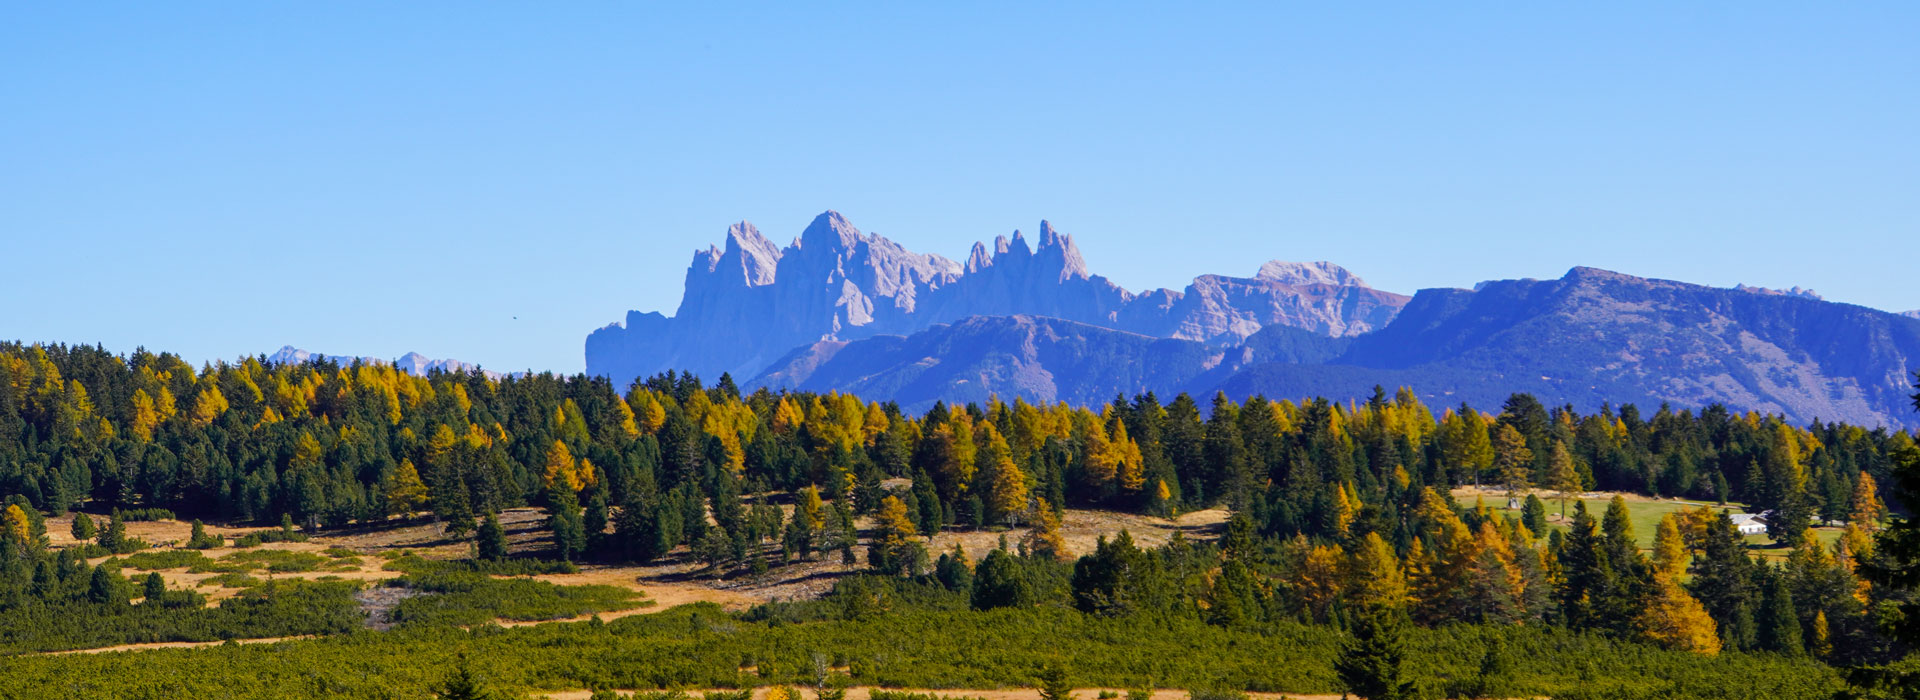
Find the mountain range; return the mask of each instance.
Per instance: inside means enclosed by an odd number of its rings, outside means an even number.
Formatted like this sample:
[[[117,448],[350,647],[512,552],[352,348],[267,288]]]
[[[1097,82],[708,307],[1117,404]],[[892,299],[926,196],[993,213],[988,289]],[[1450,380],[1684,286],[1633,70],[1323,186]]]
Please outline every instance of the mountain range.
[[[409,352],[396,359],[388,360],[367,356],[328,355],[313,352],[287,345],[266,357],[266,364],[296,364],[324,360],[343,365],[350,365],[354,363],[391,365],[412,375],[423,376],[435,371],[450,372],[467,372],[477,369],[490,378],[500,378],[502,373],[480,369],[478,365],[452,359],[433,359],[416,352]]]
[[[1033,246],[1021,233],[974,245],[964,263],[912,252],[881,236],[862,233],[838,213],[827,211],[782,249],[744,222],[728,229],[725,244],[694,253],[681,305],[673,316],[637,311],[587,337],[586,369],[620,385],[671,368],[711,378],[727,372],[747,386],[847,391],[917,409],[939,401],[979,401],[988,396],[1091,404],[1138,392],[1364,398],[1377,386],[1411,388],[1436,409],[1461,403],[1495,409],[1511,392],[1531,392],[1545,403],[1593,410],[1604,404],[1706,406],[1780,413],[1796,421],[1837,420],[1869,425],[1914,425],[1909,386],[1920,363],[1920,318],[1821,300],[1807,289],[1716,288],[1577,267],[1558,280],[1497,280],[1466,289],[1427,289],[1411,297],[1375,289],[1334,263],[1266,262],[1250,277],[1203,275],[1181,290],[1129,291],[1088,270],[1073,239],[1043,221]]]

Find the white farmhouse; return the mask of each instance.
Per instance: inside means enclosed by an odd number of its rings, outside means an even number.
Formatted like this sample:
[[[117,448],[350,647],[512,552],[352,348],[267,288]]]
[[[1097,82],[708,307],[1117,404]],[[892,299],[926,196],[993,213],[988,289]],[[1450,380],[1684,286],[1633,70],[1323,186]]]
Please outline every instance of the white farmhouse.
[[[1767,526],[1763,514],[1729,514],[1728,518],[1738,532],[1742,535],[1766,534]]]

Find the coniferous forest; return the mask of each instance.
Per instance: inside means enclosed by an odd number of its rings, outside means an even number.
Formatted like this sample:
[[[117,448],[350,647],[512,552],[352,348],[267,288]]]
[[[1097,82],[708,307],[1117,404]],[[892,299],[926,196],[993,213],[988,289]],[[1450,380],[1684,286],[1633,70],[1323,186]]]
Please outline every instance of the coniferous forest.
[[[937,405],[919,416],[846,394],[772,393],[670,372],[621,388],[589,376],[410,375],[387,365],[224,363],[196,368],[169,354],[116,355],[98,347],[0,344],[0,654],[0,686],[21,697],[453,697],[453,685],[483,683],[504,694],[584,688],[707,689],[761,686],[967,688],[1062,686],[1352,694],[1362,697],[1914,697],[1920,535],[1907,518],[1920,495],[1920,450],[1908,432],[1831,423],[1792,426],[1776,416],[1624,405],[1585,415],[1517,393],[1500,406],[1426,406],[1411,391],[1378,389],[1366,403],[1139,395],[1097,406]],[[825,560],[859,567],[818,598],[771,601],[734,613],[705,603],[614,620],[504,628],[491,621],[560,618],[645,604],[618,588],[548,584],[534,575],[671,560],[698,562],[705,580],[736,581]],[[470,547],[464,560],[385,556],[393,580],[273,580],[269,572],[330,571],[363,552],[277,552],[271,544],[426,521]],[[1231,513],[1217,529],[1148,548],[1122,530],[1070,552],[1060,523],[1071,509],[1167,518],[1215,508]],[[311,641],[83,656],[41,656],[45,652],[147,642],[309,636]],[[231,577],[244,591],[214,602],[156,572],[178,569]],[[538,543],[508,546],[500,514],[529,506],[543,512]],[[195,521],[193,538],[164,544],[126,535],[129,521]],[[238,546],[264,548],[213,559],[198,552],[228,546],[198,524],[263,526]],[[371,587],[405,590],[386,623],[369,630],[362,605]],[[1003,533],[990,552],[930,546],[932,536],[961,531]],[[1739,533],[1730,513],[1763,513],[1764,536]],[[1684,503],[1643,519],[1633,503]],[[52,518],[71,518],[70,531],[50,536]]]

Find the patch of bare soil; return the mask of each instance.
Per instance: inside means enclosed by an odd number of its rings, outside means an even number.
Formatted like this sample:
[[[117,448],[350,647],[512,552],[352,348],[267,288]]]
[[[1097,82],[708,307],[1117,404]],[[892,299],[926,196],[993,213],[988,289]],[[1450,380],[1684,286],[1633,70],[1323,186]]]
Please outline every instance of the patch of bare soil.
[[[930,694],[945,698],[980,698],[984,700],[1039,700],[1040,696],[1038,689],[1013,688],[1009,689],[885,689]],[[1339,700],[1342,696],[1328,695],[1266,693],[1246,693],[1251,700]],[[587,700],[592,694],[588,689],[552,692],[539,696],[551,700]],[[1072,695],[1079,700],[1092,700],[1103,692],[1110,692],[1124,698],[1127,692],[1122,689],[1089,688],[1076,690]],[[1189,696],[1188,691],[1179,689],[1155,689],[1152,700],[1186,700]],[[873,687],[848,688],[847,700],[869,700]],[[771,688],[754,689],[755,700],[765,700]],[[811,690],[797,689],[802,700],[814,696]],[[687,691],[696,697],[703,691]],[[624,695],[633,691],[617,691]]]
[[[190,648],[213,646],[224,644],[227,640],[195,642],[162,642],[129,644],[87,649],[46,652],[37,655],[53,656],[79,654],[94,654],[110,652],[144,651],[157,649]],[[269,644],[279,642],[314,638],[313,634],[299,636],[277,637],[229,640],[237,644]]]

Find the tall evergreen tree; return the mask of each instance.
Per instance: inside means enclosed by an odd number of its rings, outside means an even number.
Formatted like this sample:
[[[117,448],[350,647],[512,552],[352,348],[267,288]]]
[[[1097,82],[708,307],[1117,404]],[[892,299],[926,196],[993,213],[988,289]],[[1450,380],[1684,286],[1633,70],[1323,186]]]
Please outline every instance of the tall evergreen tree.
[[[1416,685],[1405,673],[1405,641],[1400,616],[1391,612],[1376,611],[1357,616],[1350,630],[1350,635],[1334,665],[1336,673],[1349,692],[1367,700],[1410,700],[1416,696]]]

